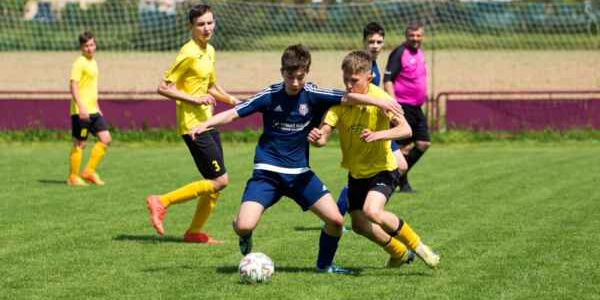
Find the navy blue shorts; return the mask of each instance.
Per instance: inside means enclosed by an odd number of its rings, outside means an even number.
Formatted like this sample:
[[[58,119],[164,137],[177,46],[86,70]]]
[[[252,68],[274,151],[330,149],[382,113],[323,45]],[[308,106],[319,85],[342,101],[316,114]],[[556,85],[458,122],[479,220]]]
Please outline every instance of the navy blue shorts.
[[[254,169],[252,176],[248,181],[241,202],[251,201],[258,202],[266,209],[278,202],[283,195],[293,199],[305,212],[323,196],[329,192],[325,186],[312,170],[299,174],[284,174],[271,171]]]

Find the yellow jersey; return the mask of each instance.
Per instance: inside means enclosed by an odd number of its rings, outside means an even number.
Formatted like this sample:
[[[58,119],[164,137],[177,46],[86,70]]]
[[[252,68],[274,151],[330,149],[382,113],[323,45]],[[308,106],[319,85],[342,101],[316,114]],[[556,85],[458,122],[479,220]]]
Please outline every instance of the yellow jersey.
[[[338,105],[330,108],[324,119],[325,124],[338,128],[342,153],[342,159],[341,166],[349,170],[352,177],[357,179],[368,178],[373,176],[382,171],[391,171],[397,169],[397,164],[391,150],[390,140],[372,142],[368,143],[361,139],[361,132],[365,129],[369,129],[373,131],[388,130],[391,119],[388,115],[378,107],[369,105],[360,105],[348,106]],[[368,88],[368,95],[383,101],[394,101],[394,99],[383,90],[371,83]]]
[[[166,71],[163,80],[170,82],[175,83],[178,90],[193,96],[200,96],[208,94],[208,89],[216,82],[215,65],[215,49],[208,43],[206,49],[202,49],[194,40],[191,40],[182,47],[170,69]],[[177,133],[180,135],[187,134],[191,128],[206,120],[212,116],[213,109],[212,105],[197,105],[182,101],[176,100]]]
[[[78,82],[79,87],[78,91],[81,102],[88,114],[93,114],[99,111],[97,102],[98,96],[97,79],[98,81],[98,69],[97,64],[94,58],[89,59],[82,55],[74,61],[71,71],[70,80]],[[70,115],[79,114],[79,109],[74,98],[72,97],[70,105]]]

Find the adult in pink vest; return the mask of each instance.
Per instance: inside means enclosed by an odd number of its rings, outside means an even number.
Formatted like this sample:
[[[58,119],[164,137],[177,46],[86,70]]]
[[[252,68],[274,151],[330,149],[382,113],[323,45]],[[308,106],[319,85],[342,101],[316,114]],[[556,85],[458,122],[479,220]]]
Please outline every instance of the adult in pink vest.
[[[411,169],[430,146],[430,135],[428,130],[427,121],[421,107],[427,98],[427,72],[425,56],[421,46],[424,34],[424,26],[419,22],[413,22],[408,25],[405,32],[406,41],[394,49],[389,56],[384,75],[384,88],[389,94],[394,96],[396,100],[403,107],[405,117],[411,128],[413,134],[410,138],[396,141],[407,165],[406,170],[400,179],[399,186],[401,192],[414,192],[408,182],[407,173]],[[399,164],[403,160],[398,157]],[[399,157],[400,152],[396,152]]]

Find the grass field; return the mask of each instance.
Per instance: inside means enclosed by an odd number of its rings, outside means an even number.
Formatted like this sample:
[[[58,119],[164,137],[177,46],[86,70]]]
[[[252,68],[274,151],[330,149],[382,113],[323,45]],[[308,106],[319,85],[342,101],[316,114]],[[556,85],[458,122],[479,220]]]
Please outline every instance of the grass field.
[[[600,149],[597,143],[494,143],[434,145],[410,176],[418,194],[395,194],[387,207],[409,222],[442,256],[441,270],[431,271],[420,261],[400,269],[383,269],[386,256],[381,249],[351,232],[342,239],[336,260],[338,264],[359,271],[357,277],[314,274],[313,269],[319,231],[316,217],[300,211],[291,200],[284,200],[266,213],[254,234],[255,250],[268,254],[276,263],[276,272],[270,285],[244,286],[238,282],[237,264],[241,258],[230,223],[237,209],[245,183],[251,171],[254,144],[225,144],[226,161],[232,181],[205,230],[226,243],[216,246],[183,244],[181,239],[194,209],[194,203],[172,206],[166,218],[166,238],[157,238],[149,224],[144,199],[147,194],[167,191],[197,178],[197,173],[183,143],[149,144],[117,144],[110,149],[100,171],[107,183],[105,187],[69,188],[63,184],[67,168],[68,143],[0,144],[0,230],[1,299],[72,299],[95,298],[118,299],[409,299],[600,299],[600,261]],[[338,168],[338,147],[331,146],[311,152],[316,171],[336,195],[344,183],[345,173]]]

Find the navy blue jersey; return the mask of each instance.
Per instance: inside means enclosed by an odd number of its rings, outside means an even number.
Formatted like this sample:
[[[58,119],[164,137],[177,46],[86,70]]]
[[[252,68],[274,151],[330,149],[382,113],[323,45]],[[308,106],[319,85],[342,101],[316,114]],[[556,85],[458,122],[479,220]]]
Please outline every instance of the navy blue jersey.
[[[340,104],[344,91],[317,88],[313,83],[306,83],[299,93],[293,96],[288,95],[285,91],[284,83],[279,83],[270,86],[241,104],[237,105],[235,109],[240,117],[244,117],[256,112],[262,113],[263,125],[263,131],[257,146],[254,161],[255,169],[263,169],[282,173],[295,174],[307,171],[309,166],[309,144],[307,140],[307,135],[312,128],[318,126],[324,114],[329,107]]]
[[[374,60],[373,59],[371,69],[373,77],[372,79],[372,83],[377,86],[379,86],[381,81],[381,75],[376,61]]]

